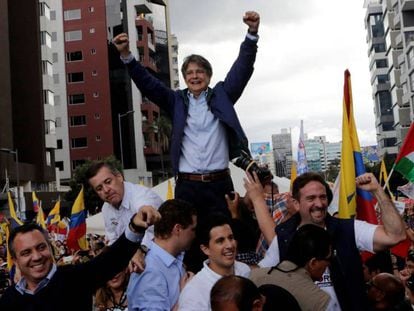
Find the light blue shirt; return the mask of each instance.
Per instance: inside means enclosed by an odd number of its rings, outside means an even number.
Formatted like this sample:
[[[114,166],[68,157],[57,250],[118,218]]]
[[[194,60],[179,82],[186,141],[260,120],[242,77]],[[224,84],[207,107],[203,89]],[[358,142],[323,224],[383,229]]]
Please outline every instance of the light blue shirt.
[[[229,156],[227,134],[224,125],[214,116],[209,107],[206,100],[207,92],[203,91],[196,99],[191,93],[188,93],[189,104],[187,122],[184,131],[181,147],[181,156],[179,162],[179,172],[192,173],[202,173],[222,170],[228,168]]]
[[[154,242],[145,259],[146,265],[144,272],[142,274],[132,273],[127,290],[128,310],[138,310],[142,311],[149,310],[161,310],[170,311],[178,301],[180,290],[180,280],[185,272],[183,266],[182,257],[183,259],[183,253],[176,257],[174,257]]]
[[[56,272],[57,270],[56,264],[53,264],[51,269],[46,277],[41,281],[39,283],[34,291],[27,289],[27,282],[26,280],[23,276],[15,286],[16,290],[22,294],[22,295],[27,294],[33,295],[48,285],[51,279]]]

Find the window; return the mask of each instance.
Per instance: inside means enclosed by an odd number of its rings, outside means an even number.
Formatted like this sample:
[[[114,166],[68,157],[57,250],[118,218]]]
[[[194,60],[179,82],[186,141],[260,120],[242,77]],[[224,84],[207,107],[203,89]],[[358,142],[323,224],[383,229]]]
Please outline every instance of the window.
[[[94,11],[94,7],[92,6],[88,8],[89,12],[93,13]]]
[[[54,93],[52,91],[48,90],[43,90],[43,96],[44,104],[48,104],[54,106]]]
[[[85,102],[85,95],[83,94],[71,94],[73,95],[69,95],[68,98],[69,105],[84,104]]]
[[[67,52],[66,55],[66,61],[68,62],[79,61],[83,60],[83,58],[82,51],[75,51],[73,52]]]
[[[52,59],[53,63],[54,63],[58,62],[58,53],[54,52],[52,55]]]
[[[94,48],[91,49],[91,53],[92,55],[96,54],[96,49]]]
[[[45,120],[45,130],[46,134],[54,134],[56,133],[55,126],[55,121],[49,120]]]
[[[85,137],[82,137],[78,138],[72,138],[71,141],[71,147],[72,149],[81,148],[86,148],[87,146],[87,138]]]
[[[59,106],[61,104],[60,101],[60,95],[54,95],[54,102],[55,106]]]
[[[68,73],[67,78],[67,82],[70,83],[76,83],[83,82],[84,80],[83,76],[83,72],[77,72],[73,73]]]
[[[54,10],[52,11],[50,11],[50,20],[56,20],[56,11]]]
[[[91,34],[95,33],[95,28],[90,28],[89,31]]]
[[[100,119],[100,114],[99,113],[95,113],[94,115],[94,119],[98,119],[96,120]]]
[[[55,163],[55,167],[59,169],[59,171],[63,171],[64,169],[64,162],[62,161],[56,161]]]
[[[51,38],[52,42],[56,42],[57,40],[57,32],[52,32]]]
[[[56,117],[56,122],[55,120],[56,126],[57,127],[61,127],[62,125],[61,117]]]
[[[51,76],[52,78],[53,74],[53,68],[52,63],[51,63],[47,61],[42,61],[42,74]]]
[[[71,116],[70,119],[70,126],[79,126],[86,125],[86,117],[85,115],[82,115],[78,116]]]
[[[78,166],[82,165],[87,161],[83,160],[73,160],[72,163],[72,170],[75,170]]]
[[[65,10],[64,13],[64,19],[65,21],[72,20],[81,19],[81,10],[79,9],[74,9],[72,10]]]
[[[63,140],[62,139],[58,139],[57,142],[57,149],[62,149],[63,147]]]
[[[98,98],[99,96],[99,92],[94,92],[93,95],[94,98]]]
[[[92,70],[92,76],[97,76],[97,70]]]
[[[46,159],[46,164],[47,166],[51,166],[51,153],[50,151],[46,151],[45,153]]]
[[[54,84],[59,84],[59,74],[53,74],[53,78]]]
[[[51,37],[49,33],[45,31],[42,31],[41,34],[41,45],[45,45],[49,47],[50,48],[52,47],[52,43],[50,42],[52,42]]]
[[[69,31],[65,32],[65,42],[76,41],[82,40],[82,30],[72,30],[74,31]]]
[[[45,2],[41,2],[40,4],[39,2],[40,12],[39,11],[40,15],[40,16],[44,16],[48,19],[50,20],[51,18],[51,14],[50,14],[51,12],[49,7]]]
[[[97,135],[99,136],[96,136],[96,141],[101,141],[101,136]]]

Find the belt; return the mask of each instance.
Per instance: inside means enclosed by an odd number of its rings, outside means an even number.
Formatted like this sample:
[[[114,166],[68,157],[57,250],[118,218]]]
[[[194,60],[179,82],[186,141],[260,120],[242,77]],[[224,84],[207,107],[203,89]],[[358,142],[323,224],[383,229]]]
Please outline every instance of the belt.
[[[218,171],[210,173],[199,174],[193,173],[178,173],[178,179],[201,182],[211,182],[219,180],[222,180],[229,176],[230,176],[230,172],[229,168],[224,170]]]

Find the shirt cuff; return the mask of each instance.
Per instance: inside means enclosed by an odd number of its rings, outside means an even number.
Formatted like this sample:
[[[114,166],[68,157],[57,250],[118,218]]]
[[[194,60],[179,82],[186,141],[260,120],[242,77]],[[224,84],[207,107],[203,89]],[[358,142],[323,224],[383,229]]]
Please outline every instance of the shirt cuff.
[[[253,35],[249,33],[247,33],[246,36],[247,38],[253,41],[256,41],[257,42],[259,38],[259,36],[257,35]]]
[[[135,243],[140,243],[142,240],[144,236],[144,234],[138,234],[134,232],[127,226],[125,231],[125,235],[128,240]]]
[[[120,56],[121,61],[125,64],[129,64],[134,58],[134,57],[131,52],[127,57],[124,57]]]

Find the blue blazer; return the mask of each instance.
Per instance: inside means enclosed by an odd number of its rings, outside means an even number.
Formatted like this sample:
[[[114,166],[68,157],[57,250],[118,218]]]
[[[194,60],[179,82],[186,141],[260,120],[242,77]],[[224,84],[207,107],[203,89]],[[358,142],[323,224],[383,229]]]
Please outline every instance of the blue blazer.
[[[249,154],[248,145],[248,141],[233,106],[241,95],[253,72],[257,49],[257,42],[247,38],[245,38],[241,45],[238,57],[233,64],[224,81],[220,81],[212,88],[208,88],[207,98],[207,102],[210,107],[213,114],[224,124],[228,134],[229,152],[229,160],[239,156],[242,149]],[[187,95],[188,89],[174,91],[169,88],[162,82],[154,77],[138,62],[135,59],[127,65],[131,78],[143,95],[166,111],[170,116],[172,123],[172,132],[170,154],[174,174],[178,174],[178,168],[181,151],[181,143],[188,113],[188,106],[189,104]]]

